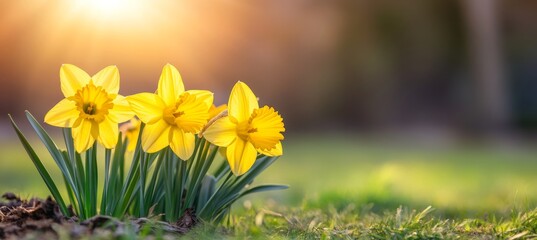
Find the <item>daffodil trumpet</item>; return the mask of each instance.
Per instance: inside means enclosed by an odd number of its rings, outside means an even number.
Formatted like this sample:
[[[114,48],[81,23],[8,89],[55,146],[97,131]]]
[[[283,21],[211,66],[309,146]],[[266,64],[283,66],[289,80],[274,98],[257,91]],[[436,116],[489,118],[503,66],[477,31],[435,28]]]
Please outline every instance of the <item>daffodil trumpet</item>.
[[[60,69],[60,84],[63,97],[44,117],[44,122],[62,129],[65,148],[59,148],[42,126],[30,113],[26,111],[26,118],[54,160],[62,175],[64,189],[60,188],[17,125],[10,116],[12,124],[22,144],[64,215],[76,215],[81,221],[99,214],[120,218],[127,216],[150,217],[158,216],[169,222],[175,222],[185,214],[194,214],[205,221],[218,222],[226,217],[232,204],[245,195],[264,191],[286,189],[285,185],[252,185],[256,177],[275,161],[283,153],[282,142],[285,130],[282,117],[274,108],[266,106],[259,107],[257,98],[245,83],[239,82],[233,87],[227,104],[217,106],[213,105],[213,93],[206,90],[186,90],[181,76],[176,68],[168,63],[164,66],[155,92],[140,93],[125,97],[119,94],[119,70],[114,66],[107,67],[92,76],[74,65],[64,64]]]

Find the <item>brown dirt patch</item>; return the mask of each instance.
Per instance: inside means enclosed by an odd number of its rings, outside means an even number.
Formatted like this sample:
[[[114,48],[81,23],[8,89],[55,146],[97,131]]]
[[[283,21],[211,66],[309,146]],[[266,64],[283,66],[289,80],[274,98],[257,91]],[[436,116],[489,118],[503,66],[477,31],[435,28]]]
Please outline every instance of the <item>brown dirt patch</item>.
[[[148,229],[152,232],[160,232],[167,235],[182,234],[186,233],[199,222],[193,211],[187,211],[178,222],[171,224],[164,222],[152,220],[145,218],[137,218],[126,221],[122,221],[108,216],[97,216],[81,222],[75,217],[68,218],[62,215],[56,202],[50,197],[44,200],[36,198],[28,200],[24,200],[12,193],[6,193],[1,196],[8,201],[0,202],[0,239],[16,239],[27,238],[50,239],[56,239],[61,236],[65,236],[69,238],[83,238],[91,235],[102,237],[119,237],[131,233],[136,233],[143,229]]]

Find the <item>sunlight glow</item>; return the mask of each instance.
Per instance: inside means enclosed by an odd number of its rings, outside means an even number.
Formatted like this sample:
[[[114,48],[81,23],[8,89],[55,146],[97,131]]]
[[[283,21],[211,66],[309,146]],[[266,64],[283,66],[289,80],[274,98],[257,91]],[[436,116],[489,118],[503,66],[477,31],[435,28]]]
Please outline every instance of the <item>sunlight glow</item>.
[[[160,73],[162,62],[172,62],[191,70],[203,79],[214,77],[204,69],[209,65],[220,66],[219,58],[226,56],[229,41],[222,39],[230,39],[238,33],[239,17],[227,8],[212,8],[213,4],[199,1],[141,0],[59,0],[52,5],[46,0],[10,1],[5,3],[0,1],[0,27],[0,52],[7,56],[15,55],[18,61],[3,60],[13,69],[24,69],[23,79],[32,79],[22,85],[28,86],[29,92],[39,92],[39,95],[32,94],[32,98],[48,99],[60,92],[39,91],[41,85],[39,81],[46,75],[48,80],[57,79],[57,67],[64,63],[69,63],[84,66],[90,71],[97,71],[103,66],[115,64],[123,68],[122,78],[131,78],[131,88],[135,88],[154,78],[154,74]],[[138,72],[140,66],[147,70]],[[205,80],[201,80],[197,83],[202,85]],[[200,51],[208,52],[200,55]],[[19,61],[24,67],[17,65]]]
[[[129,18],[140,15],[140,11],[142,11],[150,1],[136,0],[78,0],[76,8],[83,9],[92,16],[97,17],[102,20],[121,19],[125,18]]]

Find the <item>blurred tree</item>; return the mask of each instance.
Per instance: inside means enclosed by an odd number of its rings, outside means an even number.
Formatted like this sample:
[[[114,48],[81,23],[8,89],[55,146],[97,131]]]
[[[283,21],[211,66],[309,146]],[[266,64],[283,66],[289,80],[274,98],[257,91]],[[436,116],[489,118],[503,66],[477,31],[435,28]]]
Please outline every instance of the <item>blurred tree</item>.
[[[483,130],[489,130],[503,129],[508,126],[510,115],[507,93],[507,85],[505,81],[504,66],[501,50],[499,26],[498,0],[462,0],[461,3],[465,14],[468,36],[469,51],[471,59],[472,78],[475,82],[474,92],[475,92],[476,119],[477,121],[475,125]]]
[[[455,91],[460,83],[458,79],[462,63],[461,25],[458,14],[460,10],[456,3],[448,1],[434,1],[412,0],[401,2],[381,0],[375,2],[359,1],[342,1],[338,2],[342,18],[342,26],[337,49],[336,78],[340,84],[335,85],[338,96],[328,110],[344,122],[350,125],[368,127],[390,127],[399,128],[410,124],[420,128],[423,124],[440,125],[452,125],[460,121],[458,111]]]

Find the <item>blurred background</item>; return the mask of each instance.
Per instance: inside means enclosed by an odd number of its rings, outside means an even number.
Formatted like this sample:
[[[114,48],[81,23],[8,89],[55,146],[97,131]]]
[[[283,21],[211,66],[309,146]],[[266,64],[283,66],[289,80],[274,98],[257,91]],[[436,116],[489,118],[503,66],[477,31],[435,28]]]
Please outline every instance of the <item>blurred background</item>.
[[[458,203],[474,209],[486,199],[499,206],[505,206],[521,194],[530,207],[537,195],[531,187],[537,180],[531,170],[536,169],[537,107],[537,2],[529,0],[391,1],[311,0],[273,1],[62,0],[60,1],[0,1],[0,139],[8,146],[15,146],[0,154],[0,166],[4,172],[0,190],[9,190],[32,194],[40,191],[30,188],[23,180],[13,181],[16,172],[10,170],[31,166],[8,123],[7,112],[24,125],[23,110],[29,110],[39,119],[61,98],[59,70],[62,63],[76,64],[91,75],[108,65],[118,65],[121,77],[121,95],[155,91],[162,67],[167,63],[175,65],[181,73],[187,89],[207,89],[214,92],[216,104],[226,103],[229,92],[236,81],[246,81],[260,99],[260,104],[274,106],[284,116],[286,127],[286,154],[267,175],[266,179],[295,184],[293,189],[278,198],[296,203],[308,192],[320,202],[325,188],[338,193],[344,199],[360,199],[358,203],[379,203],[378,193],[395,205],[415,202],[449,206]],[[312,179],[325,170],[326,179]],[[330,169],[325,168],[327,159],[333,160]],[[361,191],[378,185],[381,190]],[[461,168],[469,171],[467,175],[461,175]],[[368,200],[367,193],[376,196]]]

